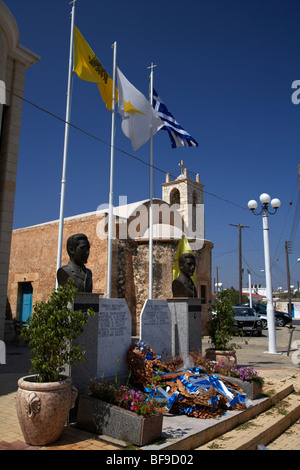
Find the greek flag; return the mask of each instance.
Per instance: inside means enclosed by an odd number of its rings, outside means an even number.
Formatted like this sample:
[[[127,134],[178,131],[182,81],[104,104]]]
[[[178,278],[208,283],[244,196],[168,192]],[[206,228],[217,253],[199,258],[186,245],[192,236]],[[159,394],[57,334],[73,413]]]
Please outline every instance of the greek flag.
[[[164,123],[163,130],[167,130],[169,134],[170,139],[172,148],[183,147],[183,146],[190,147],[197,147],[198,143],[180,126],[168,109],[155,90],[153,90],[153,106],[159,116]]]

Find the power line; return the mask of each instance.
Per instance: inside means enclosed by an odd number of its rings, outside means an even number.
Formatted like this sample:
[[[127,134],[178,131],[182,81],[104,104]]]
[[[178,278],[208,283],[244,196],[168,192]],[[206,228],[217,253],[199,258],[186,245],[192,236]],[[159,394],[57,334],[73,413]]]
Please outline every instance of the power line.
[[[296,234],[299,222],[300,216],[300,191],[298,191],[298,193],[295,211],[292,226],[289,240],[292,242],[293,242]]]
[[[264,278],[265,276],[261,274],[256,273],[253,269],[249,264],[243,255],[242,254],[242,258],[252,273],[256,275],[256,276],[260,278]]]
[[[298,176],[297,179],[297,184],[294,190],[291,200],[289,204],[288,210],[284,221],[279,239],[276,249],[274,253],[271,265],[273,266],[275,262],[275,257],[276,257],[279,246],[282,239],[283,234],[287,221],[288,217],[290,213],[293,202],[294,197],[296,192],[296,189],[298,185]],[[298,197],[297,206],[298,208],[299,200],[299,190],[298,192]],[[291,237],[290,235],[290,239],[291,241]]]
[[[295,235],[297,230],[300,217],[300,165],[298,165],[298,174],[297,181],[299,184],[297,195],[297,198],[296,207],[293,220],[292,225],[290,236],[290,240],[289,238],[290,243],[293,243]]]
[[[140,163],[144,165],[152,168],[164,174],[165,175],[169,174],[174,178],[176,178],[176,175],[170,173],[165,171],[158,167],[153,165],[130,153],[119,148],[114,146],[114,149],[127,156],[134,159]],[[47,110],[27,99],[16,94],[13,95],[34,107],[40,111],[45,113],[63,123],[66,123],[65,119],[61,118],[53,113]],[[69,122],[70,127],[86,135],[91,138],[100,142],[110,147],[112,147],[110,143],[96,136]],[[203,190],[203,194],[204,193],[215,198],[244,210],[249,210],[242,206],[222,197],[210,192]],[[197,174],[193,172],[189,173]]]
[[[226,255],[234,253],[238,252],[237,251],[237,249],[234,249],[229,251],[223,252],[215,252],[215,250],[213,254],[214,258],[215,258]]]

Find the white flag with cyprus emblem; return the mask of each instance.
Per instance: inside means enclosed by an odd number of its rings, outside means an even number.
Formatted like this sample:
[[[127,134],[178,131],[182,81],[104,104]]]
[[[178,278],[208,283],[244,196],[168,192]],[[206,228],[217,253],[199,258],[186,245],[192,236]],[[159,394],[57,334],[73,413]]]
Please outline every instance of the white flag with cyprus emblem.
[[[119,113],[122,117],[122,125],[121,125],[124,135],[130,139],[133,149],[136,150],[146,143],[150,138],[155,135],[158,130],[162,128],[164,124],[150,103],[141,92],[132,85],[117,67],[119,96],[118,109]]]

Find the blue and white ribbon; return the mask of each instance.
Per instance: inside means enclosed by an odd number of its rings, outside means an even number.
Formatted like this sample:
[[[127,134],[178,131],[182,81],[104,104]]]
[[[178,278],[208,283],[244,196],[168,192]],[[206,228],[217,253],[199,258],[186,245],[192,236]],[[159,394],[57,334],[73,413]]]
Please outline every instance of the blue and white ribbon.
[[[168,379],[175,382],[179,380],[188,392],[192,395],[199,395],[201,391],[208,391],[213,387],[217,394],[207,400],[207,405],[214,407],[218,406],[218,402],[220,401],[220,395],[224,396],[228,401],[226,407],[231,408],[238,403],[246,406],[247,407],[252,406],[252,402],[247,398],[245,394],[236,393],[233,389],[227,387],[222,380],[219,380],[219,376],[217,375],[210,376],[204,368],[200,367],[195,367],[186,371],[185,375],[180,375],[174,378]],[[144,391],[149,394],[149,399],[154,398],[160,402],[164,402],[167,410],[170,410],[174,403],[178,401],[179,414],[190,414],[199,409],[199,405],[191,406],[184,406],[184,396],[182,396],[178,390],[171,394],[167,392],[171,389],[168,386],[165,391],[161,386],[156,389],[154,388],[144,388]],[[146,356],[145,361],[149,360],[151,361],[156,358],[160,358],[160,356],[151,353],[148,346],[143,341],[139,341],[137,344],[140,350],[146,352]],[[165,372],[155,371],[155,366],[153,369],[156,375],[162,375],[166,380],[168,375],[172,376],[173,372],[167,373]],[[193,374],[191,377],[188,373]],[[181,400],[183,402],[180,407]]]
[[[246,399],[246,395],[244,394],[237,394],[237,396],[228,402],[227,405],[228,408],[233,406],[238,403],[245,404]]]
[[[182,376],[180,376],[179,379],[184,386],[185,386],[189,393],[198,395],[200,393],[198,389],[198,388],[188,381],[186,377]]]
[[[203,377],[190,377],[189,379],[192,384],[199,389],[204,391],[208,391],[211,387],[211,383],[210,382],[207,378]]]
[[[180,392],[176,391],[171,395],[165,390],[161,387],[158,387],[158,388],[152,391],[153,392],[151,396],[155,398],[158,401],[165,401],[166,403],[166,408],[169,410],[177,399]]]
[[[211,405],[215,405],[219,400],[220,399],[218,395],[215,396],[208,400],[208,404]]]
[[[208,380],[209,380],[211,384],[217,391],[230,400],[232,400],[234,397],[233,393],[230,391],[229,390],[222,381],[218,380],[218,376],[216,375],[212,376],[208,376]]]

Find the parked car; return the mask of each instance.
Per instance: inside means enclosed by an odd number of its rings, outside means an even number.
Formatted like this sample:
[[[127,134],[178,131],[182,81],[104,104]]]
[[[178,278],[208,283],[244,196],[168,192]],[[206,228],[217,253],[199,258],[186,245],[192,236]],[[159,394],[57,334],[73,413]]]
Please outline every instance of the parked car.
[[[257,314],[260,318],[262,322],[262,327],[263,329],[267,329],[268,328],[267,321],[267,314],[263,314],[258,312],[256,312]],[[275,317],[275,327],[277,326],[281,326],[279,324],[279,322],[276,316]]]
[[[292,318],[288,313],[275,310],[275,317],[277,318],[278,322],[278,326],[284,326],[288,324],[292,323]]]
[[[236,327],[239,332],[247,333],[251,333],[255,332],[260,337],[262,333],[262,321],[253,308],[242,306],[234,306],[233,308],[234,316],[236,324]]]
[[[286,325],[292,323],[292,318],[288,313],[276,310],[275,311],[275,325],[281,327]],[[265,304],[257,303],[253,303],[253,307],[258,315],[267,315],[267,307]]]

